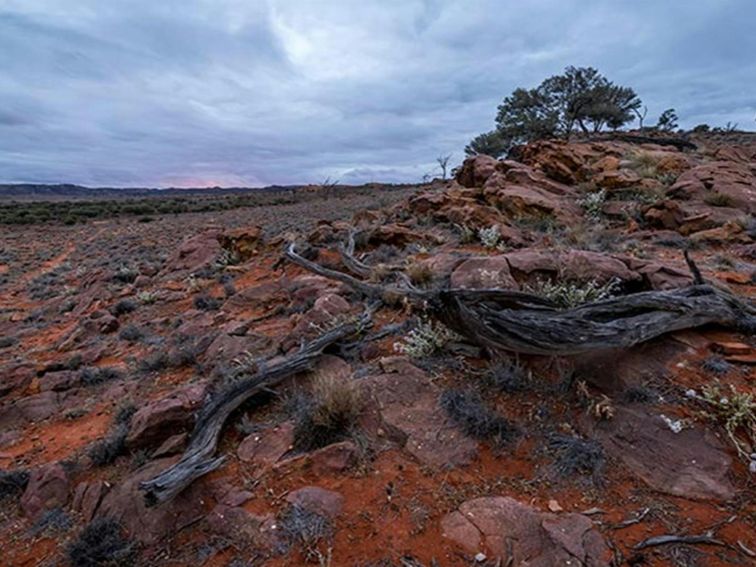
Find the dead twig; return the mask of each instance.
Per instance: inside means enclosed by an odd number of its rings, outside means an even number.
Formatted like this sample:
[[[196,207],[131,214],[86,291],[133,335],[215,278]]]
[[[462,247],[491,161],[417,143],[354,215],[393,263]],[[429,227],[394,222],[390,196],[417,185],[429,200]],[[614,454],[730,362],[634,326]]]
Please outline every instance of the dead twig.
[[[671,544],[679,543],[691,545],[696,544],[723,546],[728,544],[711,536],[703,533],[703,535],[691,535],[687,536],[681,535],[663,535],[651,537],[636,544],[632,549],[639,550],[650,547]]]

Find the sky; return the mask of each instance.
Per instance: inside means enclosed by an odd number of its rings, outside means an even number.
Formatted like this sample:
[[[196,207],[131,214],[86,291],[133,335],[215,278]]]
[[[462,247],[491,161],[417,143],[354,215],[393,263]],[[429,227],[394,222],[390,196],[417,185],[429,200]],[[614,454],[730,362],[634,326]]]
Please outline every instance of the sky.
[[[451,154],[454,165],[462,161],[464,145],[476,134],[492,129],[498,103],[516,87],[532,87],[569,65],[596,67],[612,81],[634,88],[648,107],[647,125],[669,106],[677,110],[681,126],[739,124],[743,129],[756,130],[756,1],[741,0],[248,0],[0,0],[0,182],[73,183],[95,186],[187,187],[319,183],[329,178],[343,183],[416,182],[434,170],[436,157]]]

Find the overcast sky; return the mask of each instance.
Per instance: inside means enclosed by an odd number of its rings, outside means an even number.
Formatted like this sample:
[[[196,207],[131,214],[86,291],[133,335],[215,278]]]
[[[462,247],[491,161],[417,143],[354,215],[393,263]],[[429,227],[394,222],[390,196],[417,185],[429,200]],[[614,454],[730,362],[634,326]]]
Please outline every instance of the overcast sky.
[[[756,1],[745,0],[179,0],[0,0],[0,182],[66,182],[100,186],[234,186],[320,182],[329,177],[343,182],[416,181],[433,169],[435,156],[451,153],[457,164],[470,137],[492,128],[497,104],[517,86],[533,86],[568,65],[595,66],[613,81],[634,87],[649,108],[649,123],[666,107],[676,107],[681,125],[737,123],[752,130],[756,124]]]

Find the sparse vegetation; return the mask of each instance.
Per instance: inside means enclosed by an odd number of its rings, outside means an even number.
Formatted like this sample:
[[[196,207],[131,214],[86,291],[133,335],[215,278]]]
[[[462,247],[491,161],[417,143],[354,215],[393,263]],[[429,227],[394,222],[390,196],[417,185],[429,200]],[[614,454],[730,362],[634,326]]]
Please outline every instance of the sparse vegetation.
[[[563,308],[572,308],[590,302],[606,299],[614,295],[619,285],[618,281],[613,279],[601,284],[597,283],[595,279],[584,282],[560,281],[553,282],[548,280],[540,279],[534,284],[524,286],[527,292],[547,298]]]
[[[704,199],[705,203],[715,207],[730,207],[734,206],[734,202],[730,196],[728,195],[716,192],[708,193]]]
[[[485,384],[501,392],[509,394],[526,391],[532,387],[532,377],[528,371],[518,363],[509,361],[511,362],[501,362],[491,367],[485,376]]]
[[[0,471],[0,502],[7,497],[16,496],[23,492],[28,483],[30,475],[28,471],[21,469]]]
[[[723,424],[728,437],[736,449],[740,457],[748,463],[756,463],[756,459],[751,456],[756,453],[756,400],[753,394],[737,390],[734,385],[723,386],[718,380],[711,384],[705,385],[702,390],[702,399],[707,405],[710,418]],[[744,434],[746,441],[741,440],[738,436],[739,430]],[[751,466],[756,468],[756,464]]]
[[[519,435],[519,429],[505,418],[486,405],[477,391],[470,389],[452,389],[443,392],[440,399],[440,404],[450,418],[468,435],[476,439],[488,441],[497,447],[501,447],[509,443]]]
[[[126,298],[119,300],[116,304],[112,306],[110,310],[112,315],[116,317],[133,312],[138,308],[138,304],[134,300]]]
[[[422,358],[430,356],[442,350],[446,344],[456,338],[456,334],[446,327],[439,323],[427,321],[423,321],[416,327],[409,332],[401,341],[394,344],[394,351],[407,355],[413,358]]]
[[[606,200],[606,190],[602,189],[597,191],[587,193],[583,197],[578,200],[578,203],[589,217],[596,219],[600,218],[603,212],[603,207]]]
[[[478,230],[478,238],[485,248],[490,250],[499,248],[501,243],[501,234],[498,225],[496,225],[486,228],[482,228]]]
[[[82,530],[77,539],[68,546],[67,554],[72,567],[129,567],[134,565],[137,553],[137,548],[135,543],[128,540],[124,536],[122,527],[114,520],[107,518],[97,518]]]
[[[552,434],[548,440],[548,448],[555,456],[554,468],[558,474],[564,478],[569,478],[579,475],[588,475],[596,482],[600,481],[606,459],[603,448],[597,441],[564,434]]]
[[[129,324],[123,327],[119,333],[119,338],[128,342],[133,343],[140,341],[144,337],[144,333],[141,328],[134,324]]]
[[[413,284],[418,286],[430,283],[433,279],[433,271],[428,264],[416,261],[411,263],[406,267],[405,272]]]
[[[333,526],[329,518],[298,505],[293,505],[286,508],[279,517],[277,522],[285,545],[289,548],[297,546],[304,552],[308,560],[316,559],[322,556],[318,548],[321,543],[329,541],[333,534]]]
[[[122,378],[121,372],[117,369],[110,367],[103,367],[99,368],[86,368],[81,371],[80,376],[81,383],[87,386],[95,386],[110,381]]]
[[[350,435],[363,408],[365,401],[357,383],[352,378],[336,375],[327,374],[315,376],[309,395],[301,395],[295,398],[292,403],[295,422],[294,437],[294,445],[297,450],[310,451],[346,438]]]
[[[92,445],[87,453],[95,466],[103,466],[111,463],[125,451],[125,440],[128,435],[131,419],[136,410],[134,406],[130,404],[125,404],[119,408],[115,416],[113,426],[108,436]]]

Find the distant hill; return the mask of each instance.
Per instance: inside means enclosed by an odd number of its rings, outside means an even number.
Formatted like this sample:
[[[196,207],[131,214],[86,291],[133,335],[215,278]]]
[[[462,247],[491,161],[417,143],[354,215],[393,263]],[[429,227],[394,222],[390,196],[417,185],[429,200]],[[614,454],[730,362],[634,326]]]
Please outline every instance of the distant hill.
[[[133,188],[89,187],[71,184],[26,184],[0,184],[0,201],[53,201],[62,200],[75,201],[79,200],[88,201],[99,200],[132,199],[199,196],[212,198],[230,195],[254,193],[258,194],[285,193],[294,191],[319,190],[334,191],[340,193],[344,191],[357,190],[388,189],[412,186],[417,184],[391,184],[373,183],[355,186],[351,185],[322,186],[316,185],[289,185],[285,186],[275,185],[257,188],[243,187],[179,188]]]

